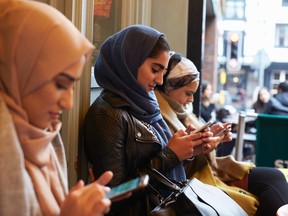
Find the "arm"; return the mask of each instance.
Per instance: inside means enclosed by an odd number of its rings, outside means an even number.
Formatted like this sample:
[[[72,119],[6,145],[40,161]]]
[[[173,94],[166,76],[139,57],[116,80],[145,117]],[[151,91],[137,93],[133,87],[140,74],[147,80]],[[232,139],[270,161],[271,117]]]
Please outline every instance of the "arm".
[[[85,149],[87,157],[89,161],[93,166],[93,171],[96,178],[98,178],[104,171],[110,170],[114,173],[114,177],[109,185],[114,186],[119,184],[127,179],[126,161],[125,140],[126,142],[125,133],[126,130],[125,125],[121,125],[116,119],[106,114],[102,113],[97,114],[93,113],[87,113],[84,124],[84,137]]]

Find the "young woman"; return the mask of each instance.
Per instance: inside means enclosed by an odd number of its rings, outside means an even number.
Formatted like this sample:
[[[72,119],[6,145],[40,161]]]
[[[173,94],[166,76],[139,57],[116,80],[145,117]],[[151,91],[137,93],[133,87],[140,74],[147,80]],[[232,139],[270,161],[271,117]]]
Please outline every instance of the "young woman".
[[[0,182],[0,215],[100,215],[108,213],[111,201],[104,196],[109,191],[109,187],[101,186],[108,183],[112,177],[112,172],[105,172],[98,181],[85,187],[82,180],[68,193],[66,160],[62,142],[59,132],[61,128],[60,116],[63,110],[71,109],[73,105],[73,84],[80,79],[84,64],[90,56],[94,46],[57,10],[45,4],[32,1],[10,0],[1,0],[0,5],[1,10],[0,17],[0,133],[0,169],[1,173]]]
[[[168,177],[177,180],[185,180],[186,176],[182,162],[194,156],[196,152],[206,148],[204,136],[213,136],[210,132],[189,135],[183,130],[178,131],[173,137],[167,125],[161,116],[157,101],[153,91],[156,85],[161,85],[163,81],[163,76],[166,72],[169,58],[169,46],[163,34],[152,28],[142,25],[132,25],[115,34],[106,40],[102,46],[95,65],[95,77],[97,82],[104,90],[91,106],[85,118],[84,125],[84,133],[87,158],[93,166],[94,174],[98,177],[103,171],[110,170],[115,174],[109,186],[114,186],[140,175],[136,171],[148,166],[155,168]],[[117,203],[112,203],[110,215],[144,215],[148,215],[151,207],[148,203],[148,191],[142,190],[125,200]]]
[[[231,133],[228,131],[221,136],[215,137],[207,143],[213,148],[203,154],[197,155],[194,160],[186,165],[186,169],[188,177],[195,177],[206,183],[211,184],[220,188],[227,192],[249,215],[275,215],[278,208],[288,203],[288,185],[284,176],[279,170],[273,168],[257,167],[253,167],[252,164],[238,163],[231,157],[219,158],[215,158],[212,151],[220,142],[231,140]],[[190,126],[191,123],[198,127],[198,121],[188,107],[192,107],[193,95],[197,90],[199,83],[199,73],[193,63],[179,54],[175,54],[170,57],[167,73],[164,77],[163,85],[159,87],[159,91],[155,91],[158,99],[161,112],[165,120],[168,124],[173,133],[179,130]],[[217,134],[219,128],[226,127],[228,123],[223,124],[217,123],[211,127],[212,134]],[[258,198],[260,202],[260,207],[258,202]],[[212,153],[206,154],[210,151]]]
[[[270,98],[271,96],[267,88],[265,87],[263,87],[258,90],[257,98],[256,102],[252,105],[252,107],[255,111],[257,113],[267,113],[269,108],[268,107],[272,105],[269,105]]]
[[[207,81],[203,80],[201,86],[201,116],[205,122],[212,120],[213,121],[217,120],[216,119],[216,108],[215,104],[211,102],[211,101],[213,94],[212,85]]]

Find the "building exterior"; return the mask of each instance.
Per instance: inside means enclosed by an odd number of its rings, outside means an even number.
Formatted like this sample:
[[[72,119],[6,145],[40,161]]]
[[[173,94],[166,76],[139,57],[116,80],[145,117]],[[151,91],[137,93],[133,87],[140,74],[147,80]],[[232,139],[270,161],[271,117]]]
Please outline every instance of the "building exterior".
[[[230,93],[234,106],[239,110],[245,110],[250,108],[253,102],[253,98],[255,94],[255,90],[259,87],[266,86],[273,93],[278,84],[283,81],[288,80],[288,5],[287,0],[226,0],[226,5],[223,19],[219,21],[219,41],[218,58],[219,66],[218,70],[219,78],[217,87],[219,91],[223,90]],[[232,41],[235,33],[238,37],[236,45]],[[227,76],[224,82],[220,80],[220,74]]]

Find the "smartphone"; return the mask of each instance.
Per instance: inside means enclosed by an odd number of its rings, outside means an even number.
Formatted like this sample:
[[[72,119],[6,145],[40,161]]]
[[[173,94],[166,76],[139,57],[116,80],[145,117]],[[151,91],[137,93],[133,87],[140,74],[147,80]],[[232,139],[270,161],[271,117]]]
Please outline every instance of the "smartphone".
[[[129,192],[133,192],[133,191],[141,189],[147,186],[149,181],[149,176],[147,175],[143,175],[143,176],[136,178],[121,184],[112,188],[111,189],[106,195],[106,197],[110,199],[115,198]]]
[[[208,121],[208,122],[204,124],[204,125],[197,129],[196,129],[190,133],[193,134],[198,132],[202,132],[207,128],[214,122],[212,121]]]
[[[223,133],[224,133],[231,128],[231,125],[228,125],[228,126],[220,131],[214,135],[214,137],[223,135]]]

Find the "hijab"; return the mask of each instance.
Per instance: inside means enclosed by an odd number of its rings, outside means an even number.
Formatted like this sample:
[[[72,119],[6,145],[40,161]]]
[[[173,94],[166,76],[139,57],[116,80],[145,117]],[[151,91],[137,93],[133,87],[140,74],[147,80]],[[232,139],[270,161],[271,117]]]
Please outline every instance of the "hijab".
[[[101,47],[100,52],[95,64],[94,71],[95,78],[97,83],[106,90],[112,92],[125,100],[129,105],[129,112],[136,118],[153,126],[156,134],[163,147],[166,145],[171,137],[171,132],[162,117],[154,91],[147,92],[145,88],[137,81],[138,69],[148,57],[159,39],[164,34],[152,28],[144,25],[131,25],[108,38]],[[181,171],[177,174],[172,174],[169,176],[177,180],[178,176],[183,176],[183,172]]]
[[[172,55],[169,63],[170,65],[174,65],[174,67],[168,68],[167,75],[164,82],[164,86],[165,92],[168,92],[175,89],[183,87],[193,82],[198,81],[199,81],[199,72],[193,62],[186,58],[176,53]],[[175,61],[176,65],[173,64],[173,60]]]
[[[61,202],[64,200],[65,193],[65,189],[61,181],[61,174],[57,167],[57,160],[51,144],[52,141],[59,132],[61,125],[60,121],[55,121],[49,129],[45,130],[36,127],[30,124],[27,114],[22,105],[22,99],[52,80],[58,74],[64,71],[76,67],[83,55],[87,60],[92,52],[93,46],[77,29],[66,17],[54,8],[42,3],[33,1],[9,0],[2,0],[0,4],[1,11],[0,16],[0,95],[5,102],[12,117],[24,155],[25,161],[25,167],[28,172],[33,184],[39,204],[43,214],[52,215],[59,215]]]
[[[185,128],[192,123],[198,129],[201,125],[194,114],[193,115],[192,104],[189,104],[185,106],[181,105],[168,95],[169,91],[170,91],[186,86],[192,82],[199,81],[199,72],[193,62],[177,53],[171,52],[171,57],[168,64],[168,68],[166,76],[163,81],[163,85],[160,89],[158,97],[161,100],[165,99],[165,102],[169,104],[169,107],[163,107],[163,111],[161,107],[161,109],[166,121],[173,127],[174,131]],[[173,112],[169,111],[171,108]]]

